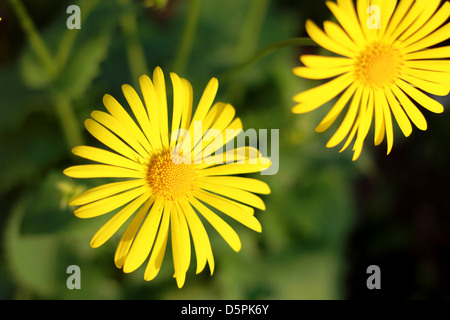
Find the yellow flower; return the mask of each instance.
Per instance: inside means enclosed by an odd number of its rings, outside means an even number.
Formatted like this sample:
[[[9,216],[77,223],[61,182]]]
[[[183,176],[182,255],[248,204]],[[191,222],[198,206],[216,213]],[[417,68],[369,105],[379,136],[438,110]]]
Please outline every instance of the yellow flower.
[[[114,259],[117,267],[128,273],[138,269],[149,256],[144,278],[148,281],[153,279],[159,271],[164,257],[169,233],[177,285],[181,288],[184,284],[191,257],[191,236],[194,245],[197,264],[197,273],[201,272],[208,263],[212,275],[214,268],[214,259],[209,239],[200,216],[209,222],[235,251],[240,251],[241,243],[236,232],[211,207],[234,219],[253,230],[261,233],[261,225],[254,215],[254,207],[265,211],[264,201],[253,193],[268,194],[270,190],[267,184],[259,180],[234,175],[260,171],[268,168],[270,164],[254,148],[242,147],[224,152],[219,151],[243,129],[239,118],[234,118],[235,110],[231,105],[219,102],[212,105],[218,88],[218,81],[214,78],[208,83],[192,118],[193,91],[189,82],[173,73],[169,74],[173,85],[173,111],[169,128],[165,79],[162,70],[158,67],[154,70],[153,81],[145,74],[139,79],[144,102],[129,84],[121,87],[137,123],[111,95],[105,95],[103,101],[108,112],[94,111],[85,123],[87,130],[112,151],[88,146],[79,146],[72,149],[75,155],[101,163],[72,166],[63,171],[67,176],[75,178],[123,178],[123,181],[117,181],[93,188],[74,198],[69,205],[79,206],[74,213],[78,218],[91,218],[118,210],[115,214],[92,238],[91,247],[100,247],[128,220],[135,214],[119,242]],[[215,132],[214,139],[210,132]]]
[[[310,79],[333,79],[326,83],[296,95],[293,99],[298,104],[291,110],[295,113],[306,113],[319,107],[340,95],[337,101],[315,130],[319,133],[327,130],[345,108],[349,106],[340,126],[327,143],[327,147],[334,147],[348,137],[341,151],[345,149],[355,137],[353,161],[360,156],[364,142],[374,118],[374,144],[379,145],[386,135],[388,155],[392,149],[394,137],[393,117],[405,136],[409,136],[412,131],[411,121],[421,130],[427,130],[427,121],[415,103],[434,113],[441,113],[444,109],[441,104],[426,94],[446,96],[450,89],[450,61],[444,59],[450,58],[450,46],[438,47],[434,46],[450,38],[450,23],[445,24],[450,15],[450,2],[446,2],[439,8],[441,0],[357,0],[355,8],[352,0],[339,0],[335,3],[330,1],[326,3],[338,22],[324,21],[324,32],[311,21],[307,21],[306,28],[309,35],[318,45],[340,56],[322,56],[304,55],[300,59],[305,66],[293,68],[294,75]]]

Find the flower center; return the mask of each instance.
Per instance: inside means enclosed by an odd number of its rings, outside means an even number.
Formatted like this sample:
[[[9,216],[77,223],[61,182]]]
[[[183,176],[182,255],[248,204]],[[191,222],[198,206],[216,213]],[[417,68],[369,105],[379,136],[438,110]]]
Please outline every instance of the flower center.
[[[398,50],[389,45],[378,43],[374,43],[361,52],[358,58],[357,56],[355,67],[355,77],[363,84],[370,87],[382,87],[392,82],[397,77],[400,64],[400,55]]]
[[[149,162],[147,172],[147,181],[153,191],[157,196],[161,196],[173,201],[183,196],[187,196],[190,192],[195,190],[197,177],[194,166],[193,164],[183,162],[184,158],[180,157],[179,155],[173,154],[169,151],[155,157]]]

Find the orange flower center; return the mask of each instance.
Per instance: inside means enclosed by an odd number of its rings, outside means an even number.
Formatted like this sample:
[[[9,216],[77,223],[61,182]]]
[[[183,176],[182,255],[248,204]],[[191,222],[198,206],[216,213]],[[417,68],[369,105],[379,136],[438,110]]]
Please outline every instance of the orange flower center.
[[[169,151],[155,157],[149,162],[147,172],[147,181],[154,193],[158,196],[164,197],[169,200],[173,201],[181,197],[189,195],[189,193],[195,190],[197,177],[195,170],[194,165],[187,162],[185,158],[179,156]]]
[[[355,76],[362,84],[371,87],[383,87],[392,83],[398,75],[401,62],[399,51],[390,45],[379,43],[375,43],[366,47],[356,59],[355,68]]]

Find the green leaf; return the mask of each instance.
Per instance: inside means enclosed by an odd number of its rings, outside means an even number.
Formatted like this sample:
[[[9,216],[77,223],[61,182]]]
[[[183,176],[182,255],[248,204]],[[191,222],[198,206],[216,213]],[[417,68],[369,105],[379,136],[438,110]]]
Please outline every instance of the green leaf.
[[[94,32],[83,30],[83,35],[89,34],[89,37],[80,37],[80,41],[76,41],[73,49],[65,66],[61,71],[58,77],[55,81],[54,88],[59,92],[71,98],[76,98],[83,94],[95,78],[99,74],[101,62],[105,59],[111,38],[112,32],[111,26],[105,26]],[[77,30],[71,30],[74,32],[81,32]]]
[[[66,226],[76,220],[67,204],[67,198],[77,192],[77,186],[71,185],[70,180],[61,173],[57,172],[53,172],[44,180],[30,197],[30,202],[32,205],[27,208],[26,215],[22,221],[21,232],[25,234],[36,234],[55,233],[59,232]]]
[[[82,21],[81,29],[65,30],[65,39],[68,33],[77,33],[74,42],[69,44],[71,49],[66,61],[54,82],[54,89],[72,99],[80,97],[87,89],[95,78],[99,75],[101,63],[106,59],[112,37],[119,20],[119,17],[122,12],[119,5],[114,1],[100,1],[89,15],[86,21]],[[62,47],[59,47],[58,52],[66,50]],[[80,2],[80,6],[84,3],[85,2]]]
[[[20,67],[24,83],[28,87],[32,89],[41,89],[47,87],[51,82],[51,77],[47,73],[45,69],[29,46],[23,51],[20,61]]]
[[[23,218],[26,213],[26,209],[30,204],[26,198],[22,198],[13,210],[7,225],[5,235],[5,242],[6,256],[10,271],[13,275],[16,281],[24,288],[43,295],[50,295],[54,290],[55,284],[53,280],[53,275],[55,272],[53,263],[56,259],[57,249],[57,241],[50,235],[44,235],[23,237],[20,233],[20,226]]]
[[[18,127],[14,132],[3,133],[0,137],[0,154],[3,154],[0,158],[0,192],[6,191],[20,184],[31,184],[40,178],[40,173],[47,169],[61,159],[62,155],[66,152],[64,146],[61,135],[55,131],[55,123],[41,116],[35,116],[28,119],[23,126]]]

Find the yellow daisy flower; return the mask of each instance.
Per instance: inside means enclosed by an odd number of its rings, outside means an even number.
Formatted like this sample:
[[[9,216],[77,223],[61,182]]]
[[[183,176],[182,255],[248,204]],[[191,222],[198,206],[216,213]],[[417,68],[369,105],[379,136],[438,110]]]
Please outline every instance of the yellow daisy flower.
[[[349,105],[342,123],[327,144],[327,148],[336,146],[348,137],[342,149],[344,151],[355,137],[353,161],[360,156],[364,142],[374,117],[374,144],[378,145],[387,137],[387,154],[391,151],[394,139],[392,118],[394,118],[405,136],[409,136],[412,131],[411,121],[421,130],[427,130],[427,121],[415,103],[434,113],[441,113],[444,109],[442,105],[427,94],[446,96],[450,89],[450,61],[444,59],[450,58],[450,46],[438,47],[434,46],[450,38],[450,24],[446,23],[450,15],[450,3],[447,1],[440,7],[441,0],[356,0],[356,9],[352,0],[338,0],[336,4],[330,1],[326,3],[338,22],[324,21],[324,31],[311,21],[307,21],[306,28],[309,35],[317,44],[339,56],[322,56],[304,55],[300,59],[304,66],[293,68],[294,75],[310,79],[333,79],[327,83],[298,94],[293,98],[297,105],[293,107],[292,111],[299,114],[312,111],[340,95],[333,107],[317,127],[315,131],[320,132],[327,130],[345,108]]]
[[[135,214],[119,242],[114,259],[116,266],[126,273],[133,272],[149,257],[144,277],[148,281],[153,279],[160,270],[170,233],[174,268],[177,285],[181,288],[184,284],[191,257],[191,236],[195,250],[198,273],[202,271],[208,262],[211,274],[214,269],[214,259],[209,239],[200,216],[210,223],[235,251],[241,250],[241,243],[237,234],[227,222],[210,208],[214,208],[253,230],[261,233],[261,225],[254,215],[254,208],[265,210],[264,201],[254,193],[269,194],[270,190],[267,184],[259,180],[235,175],[265,170],[270,166],[268,159],[262,157],[255,148],[243,147],[224,152],[219,152],[242,131],[242,124],[239,118],[235,118],[235,110],[231,105],[219,102],[212,105],[218,88],[218,82],[214,77],[207,85],[192,118],[193,90],[189,82],[173,73],[169,74],[173,87],[173,111],[169,128],[165,79],[162,71],[158,66],[153,72],[153,81],[144,74],[139,80],[144,102],[130,85],[123,85],[122,90],[137,123],[111,95],[104,95],[103,102],[108,112],[94,111],[85,123],[87,130],[112,151],[89,146],[79,146],[72,149],[75,155],[101,163],[72,166],[63,171],[67,176],[75,178],[122,178],[124,181],[117,181],[93,188],[74,198],[69,205],[79,206],[74,213],[78,218],[91,218],[118,210],[112,218],[98,230],[91,240],[91,246],[95,248],[103,244],[128,220]]]

